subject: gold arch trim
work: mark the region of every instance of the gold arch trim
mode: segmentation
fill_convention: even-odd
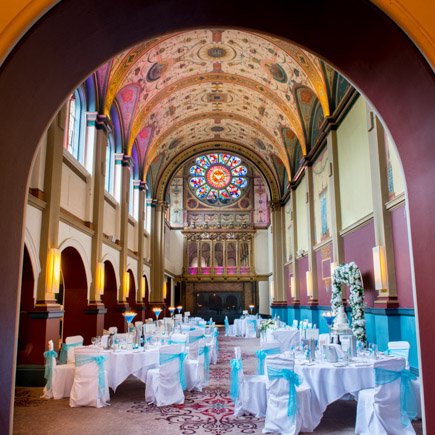
[[[271,202],[276,202],[280,201],[280,193],[279,184],[275,174],[259,155],[254,152],[249,150],[242,144],[234,142],[224,141],[219,142],[219,148],[215,147],[216,141],[208,141],[195,144],[180,153],[173,159],[169,163],[162,171],[157,183],[155,192],[157,201],[164,201],[165,197],[166,189],[174,173],[188,160],[196,155],[201,153],[214,151],[223,152],[228,151],[239,155],[259,170],[269,188],[271,198]]]

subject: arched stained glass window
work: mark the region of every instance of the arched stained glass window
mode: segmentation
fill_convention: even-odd
[[[211,205],[226,205],[237,201],[243,195],[244,191],[248,185],[248,170],[239,157],[224,153],[212,153],[197,157],[194,164],[190,169],[189,185],[194,194],[202,201]]]

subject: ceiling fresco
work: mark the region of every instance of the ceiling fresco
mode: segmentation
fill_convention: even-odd
[[[259,154],[271,168],[277,179],[286,184],[295,174],[295,156],[304,157],[313,145],[309,141],[318,135],[311,133],[310,128],[318,128],[323,117],[331,115],[331,107],[336,105],[337,95],[342,95],[345,90],[343,83],[336,78],[338,74],[314,55],[286,41],[267,35],[232,29],[198,29],[161,36],[145,42],[123,52],[102,66],[94,73],[99,96],[98,106],[108,116],[115,104],[121,118],[122,144],[118,147],[130,155],[136,146],[141,175],[145,180],[150,169],[155,179],[173,156],[202,141],[230,141]],[[315,122],[310,121],[315,116]]]

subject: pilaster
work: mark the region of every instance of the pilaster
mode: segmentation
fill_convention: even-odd
[[[378,297],[375,302],[376,306],[381,307],[393,307],[398,305],[395,275],[395,269],[391,215],[386,209],[385,205],[388,201],[388,183],[386,154],[385,133],[384,129],[380,121],[372,110],[367,105],[367,117],[370,157],[371,179],[373,207],[373,215],[375,235],[375,246],[379,248],[380,254],[379,263],[379,268],[382,275],[382,283],[378,284],[383,288],[376,288],[379,292]]]
[[[275,296],[276,301],[286,301],[287,299],[284,287],[284,274],[285,242],[285,238],[283,237],[285,225],[284,221],[285,219],[284,209],[279,202],[271,203],[272,232],[273,244],[273,272]]]
[[[305,170],[307,178],[307,200],[308,232],[308,269],[310,276],[311,282],[312,283],[307,282],[308,300],[309,305],[317,305],[318,301],[317,273],[316,256],[313,248],[315,244],[315,220],[313,188],[313,172],[311,166],[306,166]],[[311,283],[311,288],[311,289],[308,288]]]
[[[289,284],[291,285],[292,303],[294,305],[300,304],[300,296],[299,279],[296,260],[297,254],[297,222],[296,203],[297,205],[295,190],[292,190],[290,198],[291,204],[291,209],[292,225],[291,229],[292,233],[290,251],[291,249],[292,263],[292,272],[293,281]]]

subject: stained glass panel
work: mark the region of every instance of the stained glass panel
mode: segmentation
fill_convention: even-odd
[[[246,166],[242,165],[242,161],[239,157],[225,153],[212,153],[200,156],[195,159],[195,164],[188,169],[190,174],[189,181],[189,185],[197,197],[201,200],[211,205],[226,205],[236,201],[241,197],[248,184],[247,174],[248,170]]]

